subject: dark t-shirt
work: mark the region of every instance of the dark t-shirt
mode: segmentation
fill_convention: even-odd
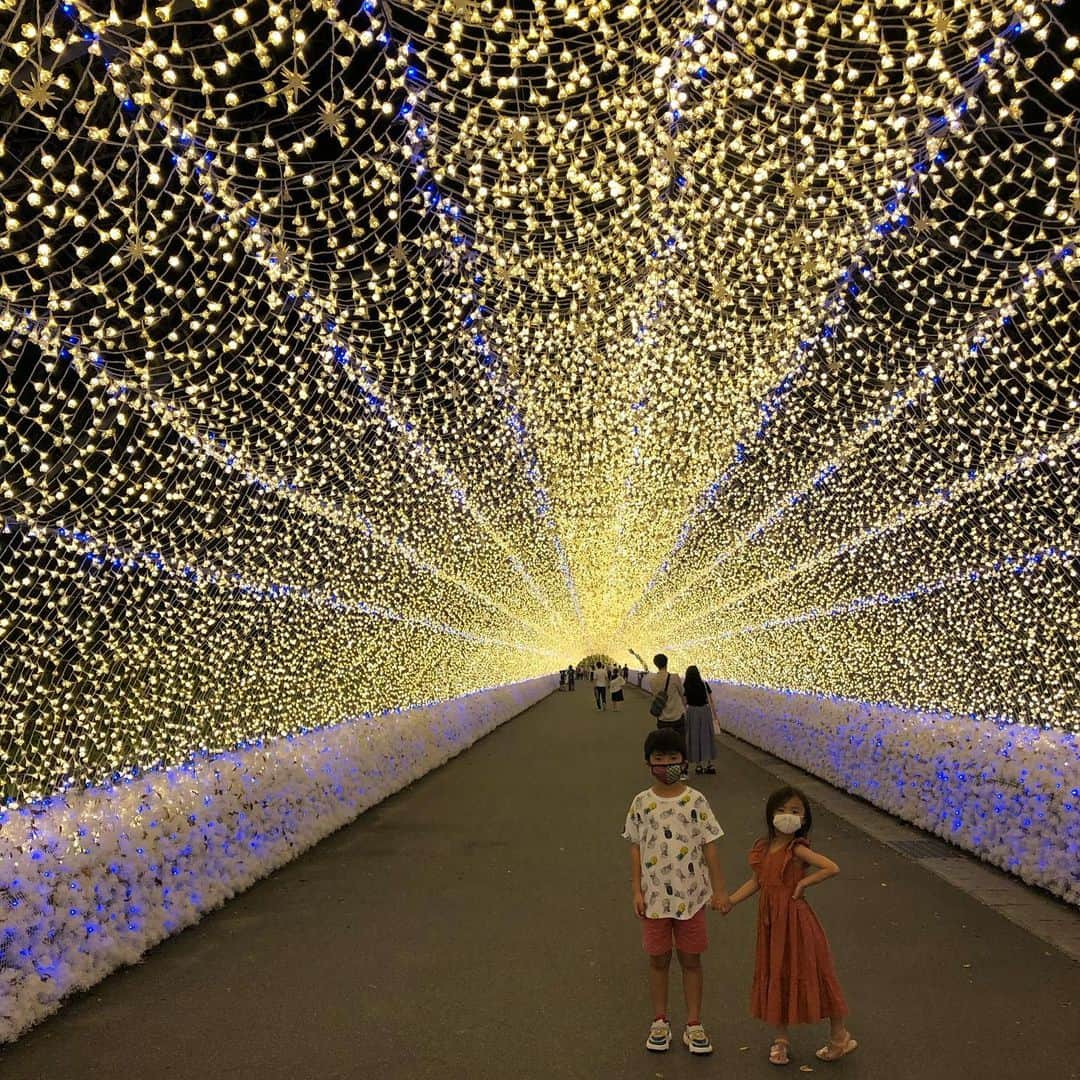
[[[684,683],[684,690],[687,705],[700,707],[708,705],[711,694],[711,687],[702,680],[702,684],[696,687]]]

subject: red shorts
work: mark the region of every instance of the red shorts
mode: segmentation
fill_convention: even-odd
[[[670,951],[673,945],[675,949],[690,954],[700,954],[707,950],[708,943],[707,924],[707,903],[691,919],[661,918],[641,918],[644,950],[651,956],[662,955]]]

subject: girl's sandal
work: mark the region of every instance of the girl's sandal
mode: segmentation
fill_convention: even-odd
[[[828,1044],[816,1052],[817,1058],[823,1061],[836,1061],[857,1049],[858,1045],[857,1041],[848,1032],[843,1039],[836,1041],[830,1040]]]
[[[774,1039],[769,1052],[769,1062],[774,1065],[787,1065],[789,1061],[788,1051],[789,1047],[789,1041],[783,1037]]]

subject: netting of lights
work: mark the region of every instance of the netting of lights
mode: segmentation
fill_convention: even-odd
[[[488,0],[265,3],[0,0],[0,184],[5,218],[0,250],[3,406],[0,768],[6,797],[24,799],[121,770],[541,675],[591,652],[666,651],[718,679],[978,714],[1069,730],[1078,728],[1077,437],[1078,41],[1063,5],[924,2],[493,3]]]

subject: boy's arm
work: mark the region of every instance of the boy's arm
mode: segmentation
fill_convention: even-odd
[[[724,873],[718,853],[716,841],[711,841],[703,846],[703,851],[713,891],[711,906],[718,910],[730,909],[730,901],[728,896]]]
[[[639,844],[631,843],[632,886],[632,894],[635,913],[640,917],[645,917],[645,900],[641,885],[641,857]]]

